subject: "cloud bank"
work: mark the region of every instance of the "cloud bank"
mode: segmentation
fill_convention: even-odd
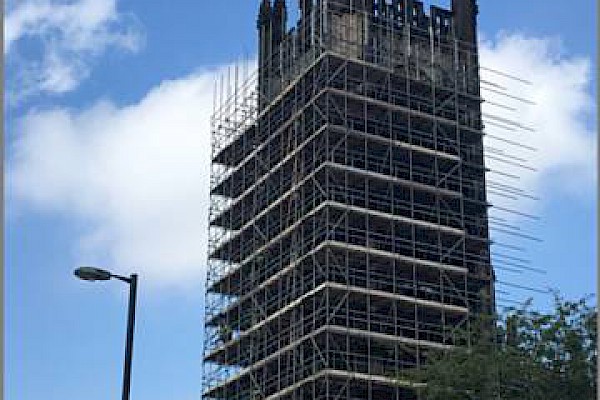
[[[134,266],[156,285],[170,285],[182,282],[198,282],[203,278],[206,255],[210,144],[209,114],[211,110],[213,87],[218,71],[205,71],[176,80],[163,82],[136,103],[120,108],[107,101],[100,101],[91,108],[82,110],[57,109],[31,112],[19,120],[15,141],[9,149],[9,199],[34,210],[65,215],[78,221],[85,221],[90,228],[81,238],[79,250],[82,260],[118,266]],[[502,85],[515,85],[511,93],[533,99],[537,105],[515,105],[517,115],[525,115],[538,132],[527,137],[538,149],[530,163],[540,171],[523,182],[531,188],[546,188],[551,192],[564,189],[573,178],[589,184],[594,168],[594,132],[586,124],[593,103],[590,93],[590,62],[584,59],[565,57],[555,51],[553,40],[531,38],[515,35],[505,35],[484,43],[482,50],[482,64],[493,69],[520,75],[534,83],[530,86],[506,80]],[[485,109],[497,114],[499,109]]]
[[[484,120],[487,120],[485,143],[488,149],[487,166],[520,177],[516,180],[500,178],[491,174],[493,179],[508,182],[542,198],[560,192],[574,198],[594,193],[597,179],[596,156],[596,146],[597,140],[594,117],[595,103],[591,91],[591,61],[586,58],[570,58],[563,55],[560,40],[552,38],[533,38],[520,35],[501,34],[494,40],[484,40],[481,47],[482,79],[486,82],[482,86]],[[503,158],[515,164],[527,165],[536,171],[498,161],[499,151],[514,158]],[[519,208],[535,209],[537,207],[520,200]],[[518,147],[496,139],[497,137],[519,143],[525,146]],[[519,122],[525,129],[510,125],[507,120]],[[492,201],[503,204],[507,201],[493,196]],[[507,126],[516,130],[502,129],[499,125]],[[509,78],[506,73],[519,79]]]
[[[88,77],[94,60],[112,48],[132,52],[136,51],[143,45],[143,37],[139,22],[132,15],[117,12],[116,0],[80,0],[69,3],[53,0],[25,0],[8,10],[4,26],[4,52],[7,63],[7,91],[9,103],[15,104],[27,97],[40,93],[55,94],[62,94],[76,89],[82,81]]]
[[[60,108],[48,111],[30,113],[19,121],[16,134],[18,138],[10,147],[9,192],[16,201],[25,200],[28,205],[45,212],[59,213],[89,224],[90,230],[81,236],[79,256],[83,262],[124,268],[124,272],[133,267],[139,269],[145,280],[168,284],[201,278],[204,264],[207,221],[210,141],[209,118],[212,107],[213,73],[199,73],[179,80],[162,82],[137,103],[120,109],[103,100],[88,109],[77,111]]]

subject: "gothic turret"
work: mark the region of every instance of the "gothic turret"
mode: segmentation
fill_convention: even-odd
[[[257,27],[259,32],[259,82],[259,108],[261,108],[267,91],[269,71],[267,64],[271,58],[272,46],[272,9],[270,0],[263,0],[260,6],[257,23]]]
[[[257,23],[257,27],[259,31],[259,60],[261,66],[267,58],[268,60],[271,49],[271,45],[270,45],[272,34],[272,9],[270,0],[263,0],[260,6]]]
[[[476,33],[477,25],[476,21],[478,12],[478,7],[475,0],[452,0],[452,10],[454,17],[455,34],[458,39],[469,43],[476,44],[477,40],[477,35]]]
[[[287,23],[287,11],[286,4],[285,0],[276,0],[273,7],[272,26],[272,38],[274,47],[278,45],[283,39],[285,35]]]

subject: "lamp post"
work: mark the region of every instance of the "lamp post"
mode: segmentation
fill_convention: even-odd
[[[130,290],[128,308],[127,331],[123,377],[122,400],[129,400],[130,396],[131,371],[135,317],[137,282],[138,274],[132,274],[128,277],[113,274],[108,271],[93,267],[80,267],[74,271],[75,276],[83,280],[90,281],[106,281],[115,278],[129,284]]]

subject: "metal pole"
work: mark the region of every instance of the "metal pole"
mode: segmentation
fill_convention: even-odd
[[[130,291],[128,308],[127,331],[124,367],[122,400],[129,400],[130,396],[131,371],[133,344],[133,340],[135,320],[136,295],[137,287],[137,274],[132,274],[129,279],[128,282],[130,286]]]

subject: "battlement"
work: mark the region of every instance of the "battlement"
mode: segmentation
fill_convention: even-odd
[[[262,0],[257,22],[259,33],[259,91],[260,95],[259,108],[263,108],[282,88],[277,82],[286,81],[285,76],[295,76],[298,69],[306,66],[320,54],[328,51],[364,61],[378,63],[396,51],[392,45],[408,48],[420,40],[427,45],[433,41],[447,43],[459,43],[461,47],[476,51],[476,21],[477,7],[474,0],[453,0],[451,11],[434,5],[426,12],[423,2],[415,0],[299,0],[299,17],[293,28],[287,29],[288,12],[285,0]]]
[[[475,43],[476,18],[478,10],[475,0],[453,0],[451,10],[432,5],[427,13],[423,1],[413,0],[299,0],[299,17],[295,27],[286,31],[287,17],[287,8],[285,0],[277,0],[272,4],[270,0],[263,0],[261,4],[257,24],[258,29],[275,34],[272,41],[275,45],[284,40],[286,36],[293,35],[295,31],[301,31],[310,26],[312,33],[317,33],[324,30],[325,26],[315,26],[315,22],[322,20],[326,13],[330,10],[340,13],[361,14],[376,21],[390,22],[425,29],[432,28],[441,35],[450,35],[454,30],[454,35],[461,40]]]

